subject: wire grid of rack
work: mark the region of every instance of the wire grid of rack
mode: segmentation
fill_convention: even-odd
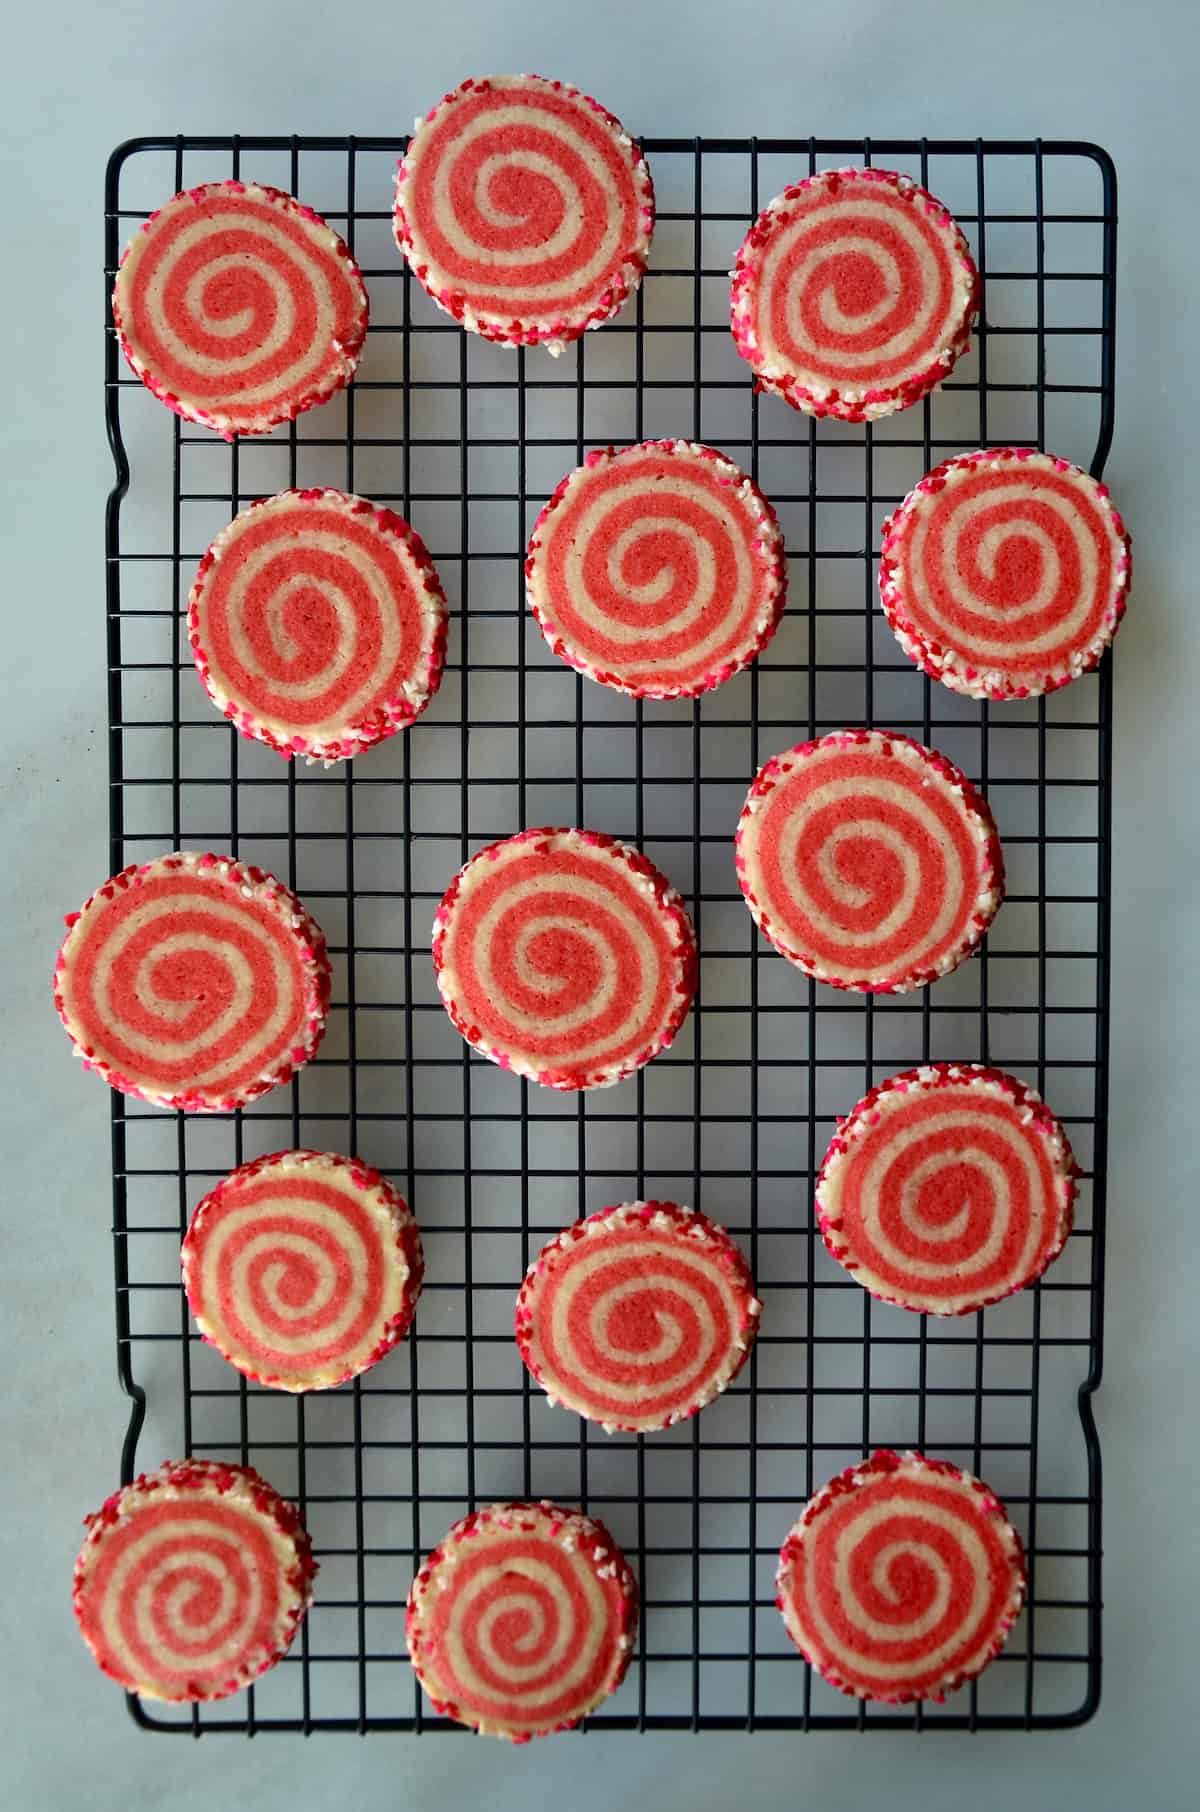
[[[1077,142],[647,140],[661,210],[650,270],[634,305],[562,358],[487,346],[439,316],[400,263],[389,238],[391,174],[405,139],[185,138],[132,140],[111,157],[106,188],[106,289],[122,245],[151,208],[185,185],[234,174],[277,183],[325,214],[354,247],[370,288],[373,319],[359,376],[346,394],[267,438],[230,446],[169,416],[123,368],[108,319],[106,417],[118,476],[106,517],[111,869],[171,847],[209,847],[250,858],[286,878],[325,924],[335,965],[334,1008],[321,1056],[286,1088],[236,1115],[168,1116],[114,1095],[112,1132],[118,1367],[132,1405],[121,1478],[182,1450],[252,1462],[302,1507],[321,1562],[317,1601],[288,1659],[243,1696],[198,1708],[129,1707],[146,1728],[177,1732],[456,1730],[424,1705],[405,1653],[402,1609],[412,1571],[452,1521],[481,1500],[546,1494],[605,1518],[639,1572],[645,1608],[626,1684],[585,1728],[1037,1728],[1083,1722],[1097,1705],[1100,1670],[1100,1458],[1089,1398],[1100,1377],[1107,1046],[1111,678],[1108,664],[1048,699],[988,707],[929,684],[901,655],[876,607],[880,519],[937,459],[981,444],[1044,444],[1100,472],[1112,437],[1116,178],[1106,153]],[[950,754],[988,794],[1003,836],[1011,891],[981,955],[915,998],[844,997],[807,980],[760,941],[737,891],[731,851],[736,812],[758,763],[798,740],[860,722],[903,729]],[[254,496],[323,482],[362,492],[410,517],[435,556],[453,608],[447,675],[432,707],[412,730],[337,770],[304,769],[240,738],[210,707],[191,668],[183,619],[192,570],[212,535]],[[560,1097],[491,1067],[461,1043],[438,1003],[428,948],[434,905],[457,866],[485,842],[538,823],[586,823],[641,846],[688,897],[702,949],[698,1002],[672,1050],[615,1090]],[[750,469],[779,509],[790,556],[785,624],[754,668],[698,702],[633,702],[582,680],[548,654],[522,599],[522,553],[534,513],[590,446],[680,434],[717,444]],[[1038,1084],[1064,1119],[1084,1171],[1074,1235],[1046,1280],[977,1316],[942,1323],[877,1304],[827,1258],[811,1212],[811,1186],[836,1115],[889,1072],[931,1058],[993,1061]],[[976,345],[937,396],[872,428],[813,422],[754,390],[728,334],[727,267],[750,218],[788,180],[848,160],[908,170],[947,202],[967,231],[987,289]],[[825,1478],[877,1445],[916,1446],[971,1466],[1004,1496],[1030,1553],[1031,1603],[998,1662],[945,1706],[853,1706],[792,1652],[772,1601],[776,1549],[804,1501]],[[427,1283],[412,1335],[383,1364],[339,1391],[295,1399],[248,1385],[195,1335],[179,1285],[178,1242],[194,1204],[235,1162],[299,1144],[358,1152],[393,1175],[417,1210],[427,1249]],[[605,1436],[532,1392],[511,1339],[512,1296],[530,1258],[555,1229],[608,1203],[650,1194],[684,1200],[730,1226],[750,1260],[764,1305],[761,1339],[738,1383],[698,1419],[651,1438]]]

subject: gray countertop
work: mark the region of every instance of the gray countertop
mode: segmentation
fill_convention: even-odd
[[[1183,1809],[1196,1750],[1191,1662],[1199,1594],[1194,1510],[1200,1479],[1190,1394],[1197,1359],[1189,1269],[1200,1265],[1193,1167],[1183,1154],[1196,974],[1196,847],[1191,770],[1197,654],[1192,533],[1200,264],[1191,137],[1200,28],[1187,0],[975,6],[932,0],[819,8],[770,0],[745,11],[703,0],[531,9],[448,0],[433,8],[360,0],[350,25],[330,7],[217,0],[195,7],[70,1],[19,11],[1,129],[8,153],[7,420],[2,442],[4,605],[15,636],[4,719],[6,1034],[4,1049],[5,1250],[0,1282],[13,1369],[1,1412],[6,1452],[3,1800],[17,1812],[218,1805],[463,1807],[482,1799],[505,1809],[562,1795],[580,1811],[650,1796],[667,1811],[749,1798],[761,1806],[996,1806]],[[396,133],[461,75],[533,67],[580,82],[643,134],[1038,136],[1096,139],[1114,155],[1120,177],[1119,402],[1109,477],[1138,547],[1134,603],[1116,652],[1114,975],[1106,1377],[1096,1406],[1106,1460],[1105,1679],[1102,1709],[1089,1727],[1058,1735],[641,1737],[560,1738],[516,1752],[469,1739],[350,1738],[166,1741],[137,1733],[73,1633],[68,1582],[82,1514],[112,1489],[126,1411],[114,1377],[106,1091],[73,1064],[49,1003],[48,972],[60,921],[100,877],[106,863],[102,507],[110,476],[101,412],[101,179],[106,152],[125,136],[153,132]]]

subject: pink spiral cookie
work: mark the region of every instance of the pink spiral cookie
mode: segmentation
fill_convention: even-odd
[[[212,700],[242,733],[286,754],[329,763],[355,754],[407,726],[425,709],[440,683],[446,639],[446,601],[436,572],[420,537],[400,515],[335,489],[286,491],[242,511],[217,538],[201,561],[189,598],[188,629],[197,671]]]
[[[279,190],[237,180],[211,183],[180,193],[150,217],[124,253],[112,298],[114,321],[124,355],[139,379],[179,415],[229,437],[264,432],[327,399],[353,376],[367,330],[368,304],[360,273],[344,242],[319,215]]]
[[[602,1524],[578,1512],[546,1501],[492,1505],[457,1522],[412,1580],[405,1631],[414,1671],[438,1711],[482,1733],[521,1742],[575,1725],[620,1686],[631,1657],[638,1617],[637,1584],[622,1552]]]
[[[199,1460],[176,1460],[122,1488],[85,1520],[89,1531],[74,1568],[74,1609],[83,1637],[103,1671],[140,1697],[171,1702],[211,1701],[233,1694],[274,1665],[287,1650],[312,1599],[316,1564],[297,1510],[250,1468]]]
[[[953,970],[979,943],[1004,896],[1004,870],[999,840],[987,805],[963,774],[940,754],[896,733],[854,729],[802,744],[768,761],[758,773],[739,818],[735,860],[741,889],[760,929],[781,953],[815,978],[844,989],[873,993],[906,992]]]
[[[443,310],[485,338],[513,345],[545,343],[551,352],[615,315],[644,274],[654,223],[654,193],[646,161],[617,119],[592,99],[564,83],[531,74],[467,80],[441,100],[417,126],[397,175],[394,220],[396,242],[420,283]]]
[[[738,349],[754,370],[761,387],[809,414],[859,422],[889,415],[916,402],[943,381],[967,346],[979,303],[979,279],[964,236],[945,207],[909,178],[886,170],[852,168],[819,173],[789,187],[760,214],[738,252],[733,277],[730,320]]]
[[[423,1254],[417,1225],[402,1196],[380,1173],[355,1159],[298,1149],[262,1157],[233,1171],[196,1208],[182,1247],[183,1278],[190,1308],[203,1337],[249,1379],[292,1392],[332,1387],[366,1370],[394,1347],[411,1325],[423,1279]]]
[[[885,616],[904,650],[921,669],[953,690],[978,698],[1008,699],[1044,694],[1094,668],[1115,634],[1126,608],[1131,572],[1130,540],[1105,486],[1065,460],[1026,448],[985,449],[946,461],[920,481],[884,526],[879,585]]]
[[[442,899],[435,922],[432,958],[445,1009],[466,1040],[502,1067],[556,1089],[581,1090],[616,1084],[669,1046],[690,1009],[697,979],[694,930],[678,893],[643,855],[610,837],[590,831],[545,828],[525,831],[482,850],[461,870]]]
[[[557,655],[592,679],[633,696],[664,698],[696,695],[721,683],[750,662],[773,636],[785,603],[786,577],[782,535],[770,504],[747,475],[713,448],[671,440],[592,452],[559,486],[535,523],[526,561],[527,598],[546,640]]]
[[[571,1226],[545,1247],[525,1278],[516,1306],[516,1341],[525,1364],[551,1399],[606,1428],[641,1432],[662,1429],[695,1414],[724,1390],[746,1361],[757,1334],[760,1309],[746,1262],[725,1231],[703,1216],[671,1203],[652,1201],[607,1208]]]
[[[1028,1285],[1059,1255],[1072,1228],[1076,1169],[1066,1133],[1035,1091],[1010,1075],[983,1066],[940,1063],[894,1075],[867,1095],[838,1126],[816,1183],[817,1214],[828,1251],[872,1294],[906,1308],[941,1315],[965,1315]]]
[[[69,930],[55,963],[54,1003],[79,1056],[114,1088],[159,1106],[190,1111],[232,1111],[283,1082],[314,1055],[323,1036],[330,993],[330,970],[323,934],[294,894],[264,870],[213,854],[181,852],[129,867],[103,884],[67,922]]]
[[[812,1498],[783,1545],[777,1577],[777,1603],[792,1641],[823,1677],[840,1690],[857,1698],[892,1703],[941,1698],[981,1672],[1000,1650],[1025,1601],[1026,1577],[1021,1541],[998,1498],[981,1481],[945,1461],[882,1450],[832,1479]]]

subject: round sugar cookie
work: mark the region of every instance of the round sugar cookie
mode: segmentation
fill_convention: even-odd
[[[251,1683],[285,1654],[312,1599],[316,1565],[298,1511],[250,1467],[194,1459],[171,1461],[120,1490],[86,1521],[89,1530],[75,1565],[73,1603],[81,1633],[101,1669],[134,1694],[168,1702],[202,1702],[224,1698]]]
[[[980,298],[979,278],[964,236],[944,205],[906,175],[873,168],[847,168],[818,173],[790,186],[759,215],[736,255],[731,297],[731,325],[737,348],[755,371],[759,386],[806,413],[856,422],[878,419],[914,404],[944,380],[968,345]]]
[[[294,1393],[332,1387],[367,1370],[395,1346],[411,1325],[423,1279],[423,1253],[417,1225],[400,1193],[378,1172],[355,1158],[295,1149],[256,1159],[231,1173],[197,1207],[182,1245],[183,1278],[190,1309],[204,1338],[249,1379]]]
[[[438,306],[484,338],[511,345],[545,344],[552,353],[614,315],[643,278],[654,224],[654,195],[648,165],[620,122],[597,102],[566,83],[524,73],[465,80],[419,120],[397,172],[394,217],[395,240],[415,275]]]
[[[457,1522],[412,1580],[405,1631],[414,1671],[438,1711],[482,1733],[521,1742],[575,1725],[619,1687],[631,1658],[638,1617],[637,1583],[621,1551],[603,1524],[579,1512],[544,1501],[492,1505]]]
[[[441,680],[447,631],[446,600],[436,571],[421,539],[402,517],[357,496],[325,488],[286,492],[258,501],[229,522],[202,559],[189,596],[188,632],[197,671],[211,699],[242,733],[285,754],[327,764],[352,756],[411,724],[430,702]]]
[[[481,850],[459,873],[442,899],[434,925],[433,956],[438,987],[451,1020],[469,1043],[503,1067],[556,1089],[581,1090],[616,1084],[669,1046],[686,1016],[695,991],[697,963],[694,930],[679,894],[642,854],[604,834],[582,830],[545,828],[525,831]]]
[[[836,1688],[858,1698],[892,1703],[941,1698],[978,1674],[1000,1650],[1025,1601],[1026,1577],[1022,1545],[999,1499],[978,1479],[945,1461],[882,1450],[835,1477],[814,1495],[783,1545],[777,1577],[777,1603],[790,1637],[806,1658]]]
[[[1072,1226],[1076,1168],[1066,1133],[1035,1090],[1004,1072],[979,1065],[938,1063],[894,1075],[868,1094],[838,1125],[815,1185],[817,1216],[828,1251],[872,1294],[908,1309],[941,1315],[964,1315],[1021,1289],[1041,1275],[1062,1250]]]
[[[111,299],[115,326],[126,361],[146,386],[179,415],[230,438],[264,432],[322,402],[348,382],[357,366],[367,329],[368,303],[361,275],[345,243],[318,214],[281,190],[233,179],[182,191],[150,217],[125,250]]]
[[[610,1430],[657,1431],[694,1414],[725,1390],[747,1359],[756,1337],[761,1309],[747,1265],[727,1233],[704,1216],[668,1202],[650,1201],[611,1206],[572,1225],[546,1246],[530,1268],[518,1296],[515,1321],[517,1345],[524,1362],[551,1399]]]
[[[786,571],[782,535],[770,504],[748,475],[714,449],[676,439],[592,452],[558,487],[535,523],[526,558],[526,594],[543,635],[554,652],[591,679],[639,698],[692,697],[720,684],[752,661],[775,633],[786,598]]]
[[[988,806],[960,770],[939,753],[895,732],[843,730],[775,756],[760,769],[742,810],[736,837],[736,866],[742,890],[755,921],[779,951],[813,977],[838,988],[873,993],[904,992],[924,985],[953,970],[978,944],[1003,899],[1004,871],[999,839]]]
[[[921,480],[883,527],[880,597],[888,622],[905,652],[922,670],[951,689],[971,697],[1003,700],[1040,695],[1058,688],[1095,667],[1117,631],[1127,606],[1131,574],[1131,545],[1121,517],[1112,504],[1107,488],[1071,462],[1026,448],[984,449],[946,461]]]

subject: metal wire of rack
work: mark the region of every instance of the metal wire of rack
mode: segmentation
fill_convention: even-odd
[[[1100,1379],[1108,1029],[1111,678],[1109,663],[1049,699],[981,706],[930,684],[900,654],[876,608],[880,519],[938,458],[982,444],[1043,444],[1101,472],[1113,430],[1116,208],[1112,161],[1093,144],[1020,141],[649,139],[660,209],[651,268],[634,306],[560,360],[480,343],[435,312],[389,244],[390,177],[405,139],[242,136],[134,139],[112,153],[106,177],[106,292],[123,243],[150,209],[185,185],[236,174],[276,183],[322,211],[354,247],[371,291],[372,323],[360,375],[344,396],[260,441],[228,446],[168,415],[123,368],[108,316],[105,416],[117,474],[106,517],[111,870],[171,846],[228,849],[281,874],[323,921],[335,961],[334,1011],[323,1052],[292,1084],[237,1115],[169,1116],[114,1095],[112,1141],[118,1366],[131,1406],[120,1477],[182,1451],[251,1461],[302,1507],[322,1564],[317,1601],[289,1658],[243,1696],[201,1708],[129,1707],[142,1727],[175,1733],[458,1730],[425,1708],[404,1651],[403,1600],[419,1559],[466,1509],[494,1497],[550,1495],[603,1515],[639,1571],[645,1608],[627,1683],[586,1729],[1027,1729],[1079,1724],[1096,1710],[1100,1678],[1100,1455],[1090,1398]],[[339,484],[402,510],[433,551],[454,611],[447,674],[432,708],[414,729],[332,773],[299,768],[240,738],[210,707],[192,671],[183,619],[193,567],[213,533],[253,497],[294,484]],[[903,729],[946,751],[988,794],[1003,835],[1011,892],[981,955],[916,998],[842,998],[803,978],[759,939],[735,886],[731,839],[738,805],[759,762],[799,739],[858,722]],[[703,950],[698,1003],[674,1047],[633,1080],[591,1096],[557,1097],[476,1059],[448,1024],[433,983],[427,936],[436,901],[456,867],[487,840],[541,822],[586,823],[641,846],[689,898]],[[549,655],[523,604],[521,555],[539,504],[590,446],[673,434],[711,441],[751,470],[777,506],[789,546],[790,600],[783,628],[754,668],[698,702],[637,703],[588,684]],[[1044,1281],[964,1322],[939,1323],[876,1303],[825,1257],[810,1192],[834,1117],[889,1072],[932,1057],[994,1061],[1037,1083],[1065,1121],[1085,1174],[1069,1247]],[[971,239],[987,292],[975,349],[922,406],[864,429],[811,421],[754,392],[728,333],[726,271],[759,205],[796,176],[850,160],[909,170],[949,204]],[[852,1706],[792,1652],[773,1604],[774,1557],[801,1504],[826,1477],[877,1445],[914,1446],[967,1463],[1004,1496],[1030,1553],[1030,1606],[994,1667],[945,1706]],[[306,1399],[253,1388],[198,1340],[179,1285],[178,1242],[197,1199],[235,1163],[291,1143],[358,1152],[393,1175],[418,1212],[428,1279],[412,1336],[353,1385]],[[697,1419],[651,1438],[602,1435],[532,1392],[511,1339],[512,1296],[531,1254],[560,1226],[607,1203],[650,1194],[688,1201],[729,1225],[748,1254],[764,1304],[762,1337],[740,1381]]]

